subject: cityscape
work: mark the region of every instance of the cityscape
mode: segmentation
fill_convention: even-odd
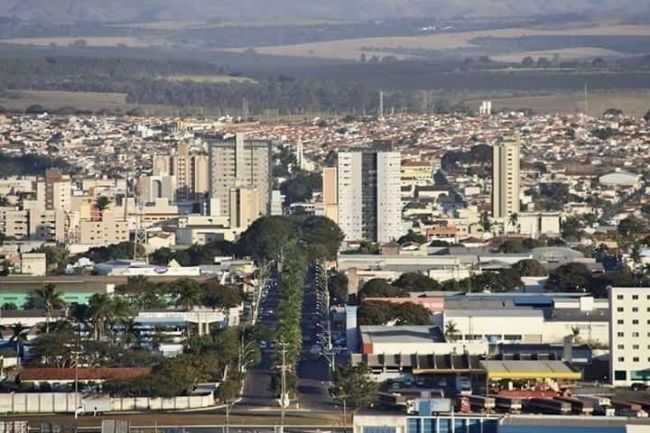
[[[650,433],[650,101],[641,83],[647,76],[645,34],[628,35],[628,26],[646,27],[625,15],[616,35],[587,35],[584,44],[604,44],[565,63],[548,48],[516,62],[492,59],[533,52],[522,35],[516,48],[496,40],[530,12],[478,19],[447,4],[434,26],[411,16],[385,16],[386,4],[377,5],[377,21],[326,19],[301,5],[302,24],[268,24],[243,20],[249,9],[233,21],[200,21],[193,11],[151,6],[162,15],[146,20],[119,5],[119,18],[90,1],[85,10],[70,2],[70,21],[28,13],[33,6],[0,7],[0,51],[8,60],[0,71],[0,145],[0,433],[285,433],[547,433]],[[407,83],[427,65],[446,78],[459,73],[470,79],[539,80],[539,93],[522,94],[513,86],[508,98],[548,98],[548,80],[582,76],[551,94],[574,97],[576,106],[543,109],[504,104],[503,88],[460,95],[440,87],[383,86],[391,73]],[[495,31],[494,41],[434,51],[409,47],[407,39]],[[386,38],[385,57],[369,58],[379,48],[364,45],[362,58],[343,60],[316,44]],[[532,28],[545,32],[602,16],[563,11],[537,17]],[[644,109],[630,109],[623,84],[602,85],[601,76],[630,83]],[[323,75],[337,68],[367,77],[367,83]],[[634,1],[615,9],[602,2],[607,11],[636,11]],[[166,44],[142,45],[154,36],[167,38]],[[299,54],[274,53],[284,46],[294,46]],[[220,54],[220,59],[188,57],[209,52]],[[230,42],[211,47],[211,34]],[[558,38],[556,50],[576,49]],[[35,97],[25,109],[11,104]],[[245,47],[227,38],[245,35]],[[107,102],[118,89],[124,100]]]

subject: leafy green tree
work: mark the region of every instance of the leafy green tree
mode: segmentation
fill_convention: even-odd
[[[47,271],[48,273],[57,274],[62,274],[65,268],[70,262],[70,254],[66,247],[62,246],[44,246],[31,251],[37,253],[43,253],[46,255]]]
[[[419,272],[408,272],[403,274],[391,284],[394,286],[409,292],[435,291],[440,290],[441,286],[437,281]]]
[[[512,267],[520,276],[524,277],[541,277],[547,275],[547,272],[543,265],[538,261],[534,259],[526,259],[515,263]]]
[[[591,272],[585,264],[579,263],[570,263],[560,266],[551,272],[545,286],[546,290],[557,292],[575,292],[584,291],[589,287],[591,280]]]
[[[377,397],[378,388],[378,384],[370,378],[370,373],[368,367],[364,364],[360,364],[356,366],[340,368],[335,371],[333,385],[330,389],[330,394],[337,404],[343,404],[350,408],[355,412],[362,408],[370,406],[374,403]]]
[[[348,288],[349,282],[348,278],[344,272],[334,270],[330,270],[328,274],[328,287],[330,296],[333,302],[337,304],[346,302],[348,298]]]
[[[624,237],[630,237],[638,235],[648,229],[643,221],[633,216],[630,216],[622,220],[621,220],[617,228],[619,234]]]
[[[384,279],[378,278],[374,278],[365,283],[359,292],[359,296],[361,299],[371,297],[403,297],[407,296],[405,291],[390,284]]]
[[[311,200],[314,191],[320,191],[322,188],[322,177],[320,173],[312,173],[300,172],[284,182],[280,186],[280,190],[285,196],[286,203],[289,204],[304,202]]]
[[[210,280],[202,283],[202,293],[201,304],[211,308],[230,308],[240,305],[242,301],[242,296],[241,292],[238,288],[222,285],[216,280]]]
[[[299,229],[294,221],[282,216],[266,216],[256,220],[241,236],[238,242],[238,250],[240,255],[253,257],[257,262],[266,262],[280,258],[283,253],[284,246],[295,237]]]
[[[328,218],[320,216],[312,216],[307,218],[301,223],[300,228],[301,234],[300,238],[307,250],[310,260],[335,260],[342,241],[344,240],[344,235],[338,225]]]
[[[373,302],[363,302],[359,308],[358,313],[358,319],[359,325],[384,325],[393,319],[392,309],[395,305],[387,302],[371,301]]]
[[[104,196],[101,196],[96,199],[95,206],[103,217],[104,211],[110,206],[111,202],[111,201],[108,197]]]
[[[425,307],[423,305],[407,302],[398,305],[396,313],[397,323],[398,326],[407,326],[430,325],[432,324],[432,313]]]
[[[480,219],[480,223],[481,227],[485,233],[491,232],[490,231],[492,227],[492,223],[490,219],[489,214],[486,210],[481,213]]]
[[[579,240],[581,237],[581,226],[580,220],[576,217],[567,217],[562,221],[561,226],[562,237],[566,239],[573,240]]]
[[[46,333],[49,333],[50,329],[50,321],[54,312],[65,307],[65,303],[62,297],[62,293],[57,291],[54,284],[48,283],[44,287],[34,290],[33,296],[35,299],[36,303],[44,306],[46,310]]]
[[[405,245],[403,244],[411,243],[422,244],[426,242],[426,237],[423,235],[419,233],[414,232],[413,230],[409,230],[407,234],[401,237],[396,241],[401,245]]]

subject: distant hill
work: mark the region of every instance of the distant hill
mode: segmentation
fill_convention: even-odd
[[[634,18],[640,15],[650,16],[650,4],[636,0],[409,0],[182,0],[0,0],[0,16],[54,23],[81,21],[108,22],[173,20],[193,20],[220,19],[232,21],[243,20],[270,20],[281,17],[285,23],[288,18],[373,19],[426,16],[444,18],[473,17],[502,17],[577,13],[597,16]]]

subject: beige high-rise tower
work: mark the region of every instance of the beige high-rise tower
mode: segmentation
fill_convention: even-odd
[[[241,206],[250,200],[250,195],[238,204],[230,202],[238,197],[242,199],[240,194],[231,195],[231,190],[241,188],[250,191],[256,191],[258,203],[255,208],[260,215],[265,215],[269,213],[272,180],[271,155],[271,142],[264,140],[245,140],[244,134],[238,134],[235,138],[215,140],[210,142],[209,151],[209,158],[210,198],[218,200],[220,216],[226,216],[238,219],[237,215],[230,215],[232,209],[239,209],[241,213],[251,215],[246,211],[242,212]]]
[[[520,193],[520,137],[507,137],[493,146],[493,166],[492,189],[492,215],[494,219],[500,220],[504,220],[513,214],[519,213],[520,209],[519,193]]]
[[[323,197],[324,215],[336,223],[338,223],[338,194],[337,171],[337,167],[325,167],[322,174],[323,184]]]

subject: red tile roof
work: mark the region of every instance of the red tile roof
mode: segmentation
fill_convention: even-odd
[[[151,374],[151,368],[79,368],[77,371],[78,379],[83,381],[98,380],[122,380],[133,379]],[[75,368],[25,368],[19,374],[20,381],[56,381],[75,380]]]

